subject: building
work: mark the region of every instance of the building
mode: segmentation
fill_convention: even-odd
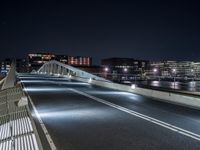
[[[91,57],[83,56],[68,56],[68,63],[69,65],[78,66],[91,66],[92,64],[92,58]]]
[[[151,74],[162,76],[173,76],[186,77],[190,77],[199,76],[200,74],[200,62],[186,61],[159,61],[155,62],[151,62],[150,64],[151,68],[150,70]]]
[[[1,69],[0,67],[1,71],[1,76],[6,76],[8,72],[10,69],[12,61],[12,59],[3,59],[5,60],[1,60]]]
[[[143,60],[138,60],[131,58],[108,58],[106,59],[102,59],[101,61],[101,65],[103,69],[103,73],[102,71],[104,77],[109,79],[112,80],[116,80],[120,82],[122,81],[120,80],[133,80],[138,76],[141,78],[146,75],[145,74],[146,70],[149,70],[149,61]]]
[[[68,64],[68,56],[66,55],[56,55],[55,60],[56,60],[62,63],[67,64]]]
[[[131,58],[108,58],[106,59],[102,59],[101,64],[102,67],[107,68],[108,68],[110,73],[115,73],[122,74],[126,72],[126,73],[133,74],[141,74],[145,72],[145,70],[148,70],[149,68],[149,61],[143,60],[138,60]]]
[[[28,54],[28,71],[30,72],[35,70],[35,71],[39,69],[43,64],[51,60],[55,60],[55,56],[56,57],[54,54],[48,53],[37,53],[33,54]]]
[[[56,59],[55,57],[56,60],[65,64],[76,66],[91,66],[92,64],[92,59],[91,57],[83,56],[74,56],[60,55],[56,55]]]
[[[16,59],[16,71],[22,73],[24,73],[28,71],[28,68],[27,59]]]
[[[29,72],[30,72],[34,70],[36,71],[37,70],[45,63],[51,60],[56,60],[62,63],[75,66],[91,66],[92,64],[92,59],[91,57],[81,56],[75,56],[61,55],[57,55],[50,53],[37,53],[33,54],[28,54],[28,68]]]
[[[27,72],[27,63],[26,59],[12,59],[6,58],[8,59],[5,59],[0,62],[1,64],[0,72],[2,76],[8,75],[7,74],[10,69],[12,62],[14,62],[15,60],[16,66],[16,71],[19,72],[24,73],[22,72]]]

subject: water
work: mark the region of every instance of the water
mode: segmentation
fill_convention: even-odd
[[[200,92],[200,81],[195,81],[185,82],[175,81],[177,82],[167,81],[137,81],[136,84],[140,87],[149,87],[160,88],[165,89],[176,90],[187,91],[196,92]]]

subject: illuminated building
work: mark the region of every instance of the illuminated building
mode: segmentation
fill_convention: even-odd
[[[5,59],[1,61],[1,65],[0,70],[1,70],[0,72],[2,76],[7,75],[7,74],[10,69],[12,62],[15,61],[16,65],[16,71],[19,72],[24,73],[22,72],[27,72],[27,63],[26,59],[15,59],[17,60],[13,59],[7,59],[9,58]]]
[[[151,69],[152,71],[155,67],[158,71],[158,74],[156,75],[165,76],[177,76],[181,77],[192,76],[199,76],[200,74],[200,62],[186,61],[155,61],[157,62],[152,62],[150,63]]]
[[[92,59],[91,57],[83,56],[74,56],[60,55],[56,55],[56,59],[55,57],[56,60],[65,64],[76,66],[91,66],[92,64]]]
[[[140,74],[144,72],[144,71],[149,69],[149,61],[142,60],[138,60],[131,58],[108,58],[106,59],[102,59],[101,62],[101,66],[105,68],[109,68],[109,72],[111,73],[124,74],[122,73],[126,72],[130,74]]]
[[[68,64],[68,56],[66,55],[56,55],[55,61],[56,60],[62,63],[67,64]]]
[[[110,80],[118,82],[121,82],[134,80],[137,78],[135,77],[143,78],[144,75],[145,77],[145,73],[149,68],[149,61],[142,60],[138,60],[131,58],[106,58],[108,59],[104,59],[101,61],[102,71],[103,75],[102,76]]]
[[[6,76],[11,66],[12,60],[10,59],[4,59],[6,60],[2,60],[1,63],[1,75],[5,76],[5,74]]]
[[[35,54],[28,54],[28,64],[29,72],[33,71],[34,70],[36,71],[37,70],[45,63],[51,60],[55,60],[55,56],[56,57],[54,54],[48,53],[37,53]]]
[[[69,65],[78,66],[91,66],[92,64],[92,58],[91,57],[81,56],[68,56],[68,63]]]
[[[37,70],[45,63],[51,60],[56,60],[62,63],[75,66],[91,66],[92,64],[92,59],[91,57],[79,56],[75,56],[61,55],[57,55],[49,53],[38,53],[34,54],[28,54],[28,64],[29,72],[33,71],[34,69],[35,71]]]

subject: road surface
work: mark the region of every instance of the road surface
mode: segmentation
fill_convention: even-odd
[[[200,150],[200,111],[165,103],[135,94],[103,88],[80,82],[72,81],[66,78],[44,76],[40,75],[20,74],[20,79],[31,98],[36,108],[38,113],[41,118],[53,141],[58,150],[134,150],[160,150],[175,150],[179,149],[184,150]]]

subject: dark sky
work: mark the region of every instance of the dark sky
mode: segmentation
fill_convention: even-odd
[[[116,1],[105,1],[101,0],[97,1],[72,0],[58,1],[38,1],[33,0],[19,1],[6,1],[0,3],[0,44],[1,58],[8,57],[25,57],[28,52],[42,52],[47,51],[61,54],[78,55],[88,55],[93,57],[96,64],[101,58],[110,57],[131,57],[141,59],[160,60],[158,59],[183,60],[200,60],[200,6],[198,1],[191,1],[175,0],[171,1],[167,0],[154,1],[150,0],[124,1],[126,0]]]

